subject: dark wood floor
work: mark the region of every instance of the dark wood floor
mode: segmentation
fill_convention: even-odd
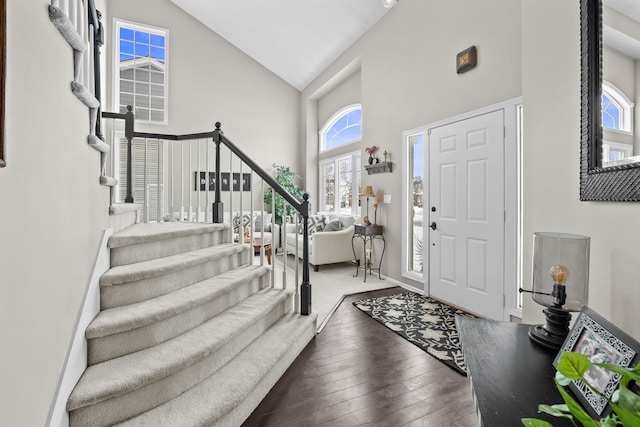
[[[347,426],[478,427],[469,380],[352,306],[352,302],[365,298],[403,292],[400,287],[347,297],[323,330],[305,349],[243,425],[245,427],[273,426],[284,427],[329,426],[334,427]]]

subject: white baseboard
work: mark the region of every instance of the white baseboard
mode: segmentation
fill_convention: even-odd
[[[100,311],[100,298],[99,279],[110,267],[110,253],[107,243],[113,232],[113,228],[107,228],[104,232],[96,258],[91,278],[86,288],[83,302],[78,314],[75,327],[50,411],[47,426],[52,427],[68,427],[69,419],[66,407],[68,398],[80,377],[87,367],[87,342],[85,336],[85,331],[87,327]]]

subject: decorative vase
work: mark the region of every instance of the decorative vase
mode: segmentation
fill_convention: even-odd
[[[374,160],[375,159],[371,156],[369,156],[368,162],[370,165],[373,164]]]
[[[379,163],[379,158],[376,157],[374,160],[374,163],[377,164]]]

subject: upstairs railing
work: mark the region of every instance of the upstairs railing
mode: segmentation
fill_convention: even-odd
[[[270,202],[272,213],[276,211],[276,193],[282,197],[285,213],[289,205],[299,214],[295,216],[295,223],[275,224],[275,215],[271,215],[272,250],[271,277],[272,287],[275,283],[276,271],[275,253],[278,249],[276,243],[278,239],[282,246],[282,287],[287,288],[287,241],[291,244],[292,237],[287,238],[287,234],[295,233],[295,254],[298,253],[298,233],[302,234],[302,280],[300,284],[297,255],[295,255],[295,306],[297,312],[307,316],[311,311],[311,285],[309,281],[309,251],[308,228],[309,205],[307,193],[301,202],[283,188],[273,177],[223,134],[219,121],[213,131],[182,135],[176,135],[136,132],[134,128],[134,115],[130,106],[125,113],[102,112],[102,118],[112,120],[103,126],[112,137],[111,164],[115,176],[120,178],[118,201],[141,204],[141,222],[196,222],[231,223],[229,240],[244,242],[244,221],[247,210],[250,219],[259,217],[262,225],[265,221],[265,192],[268,187],[273,189]],[[257,231],[250,226],[248,243],[252,244],[258,235],[264,242],[264,226]],[[260,263],[264,264],[265,248],[260,244]],[[255,208],[258,196],[260,205],[259,214]]]

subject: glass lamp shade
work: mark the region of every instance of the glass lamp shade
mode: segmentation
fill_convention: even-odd
[[[534,235],[532,284],[533,298],[538,304],[548,307],[553,306],[557,307],[561,306],[564,310],[578,312],[587,303],[588,293],[590,238],[586,236],[563,233],[537,232]],[[566,301],[559,305],[552,295],[556,283],[564,286],[563,290],[566,294]]]

